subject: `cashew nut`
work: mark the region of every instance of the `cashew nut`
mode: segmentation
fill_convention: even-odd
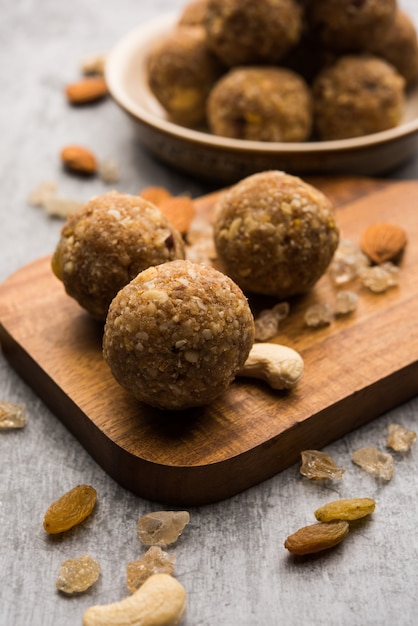
[[[304,366],[303,360],[299,353],[288,347],[272,343],[255,343],[252,348],[248,357],[242,369],[238,372],[237,376],[258,378],[264,380],[274,389],[287,389],[292,387],[298,382],[302,375]]]
[[[186,607],[186,593],[182,584],[169,574],[156,574],[150,576],[136,592],[121,601],[106,605],[98,605],[88,608],[84,614],[82,622],[83,626],[176,626],[180,623]]]

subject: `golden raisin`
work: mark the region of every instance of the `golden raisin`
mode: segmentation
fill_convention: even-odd
[[[310,554],[322,551],[328,549],[337,545],[345,538],[349,531],[349,525],[347,521],[337,521],[339,522],[318,523],[301,528],[287,538],[284,545],[287,550],[293,554],[302,555]]]
[[[45,531],[50,534],[56,534],[66,531],[79,524],[90,515],[93,510],[96,503],[97,495],[96,491],[92,486],[82,484],[75,487],[66,493],[50,505],[45,514],[43,525]]]
[[[314,513],[317,520],[321,522],[328,522],[336,520],[345,520],[349,521],[359,519],[372,513],[375,508],[375,500],[368,498],[354,498],[350,499],[343,499],[330,502],[318,508]]]

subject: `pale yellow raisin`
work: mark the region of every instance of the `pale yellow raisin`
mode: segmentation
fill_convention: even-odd
[[[375,509],[376,502],[371,498],[354,498],[350,499],[342,499],[330,502],[318,508],[314,513],[317,520],[321,522],[328,522],[336,520],[343,520],[350,521],[359,519],[371,514]]]
[[[287,538],[284,544],[285,548],[290,552],[294,554],[301,555],[316,553],[333,547],[339,544],[345,538],[349,531],[349,525],[347,521],[340,521],[336,522],[318,523],[301,528]]]
[[[43,525],[45,531],[50,534],[60,533],[66,531],[79,524],[91,514],[96,503],[97,495],[96,491],[93,487],[84,484],[80,484],[66,493],[50,505],[45,514]]]

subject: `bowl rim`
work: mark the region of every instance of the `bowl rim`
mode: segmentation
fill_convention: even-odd
[[[175,25],[179,16],[173,12],[144,23],[128,32],[111,49],[106,58],[105,77],[110,95],[126,113],[137,122],[163,134],[184,141],[230,152],[244,152],[256,155],[264,154],[280,155],[305,154],[320,155],[324,153],[348,152],[392,142],[397,139],[403,139],[418,133],[418,117],[404,122],[393,128],[359,137],[336,140],[296,142],[270,142],[236,139],[218,136],[200,130],[179,125],[151,112],[127,92],[124,83],[124,68],[133,55],[138,53],[138,44],[141,43],[141,49],[155,41],[157,36],[162,35]],[[418,85],[414,89],[418,94]]]

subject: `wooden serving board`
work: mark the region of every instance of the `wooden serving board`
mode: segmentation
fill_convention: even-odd
[[[0,339],[4,353],[12,365],[79,440],[108,474],[126,488],[147,499],[178,506],[203,504],[227,498],[270,477],[299,460],[302,449],[318,449],[415,395],[418,385],[418,181],[392,183],[363,179],[314,179],[314,183],[334,199],[337,209],[337,221],[343,236],[357,241],[366,226],[377,221],[390,221],[403,226],[408,234],[409,242],[402,260],[400,286],[377,296],[354,282],[350,288],[359,292],[359,305],[355,314],[337,319],[327,328],[312,330],[304,325],[304,313],[309,305],[324,300],[333,303],[336,291],[328,276],[324,276],[309,294],[291,301],[291,311],[276,341],[293,347],[301,353],[306,363],[301,382],[290,392],[273,391],[261,381],[238,378],[223,396],[208,407],[181,412],[162,412],[136,402],[113,379],[101,353],[102,326],[93,321],[64,291],[63,286],[50,271],[50,257],[40,259],[19,270],[0,286]],[[219,192],[197,200],[198,211],[208,217]],[[251,303],[256,308],[268,303]]]

